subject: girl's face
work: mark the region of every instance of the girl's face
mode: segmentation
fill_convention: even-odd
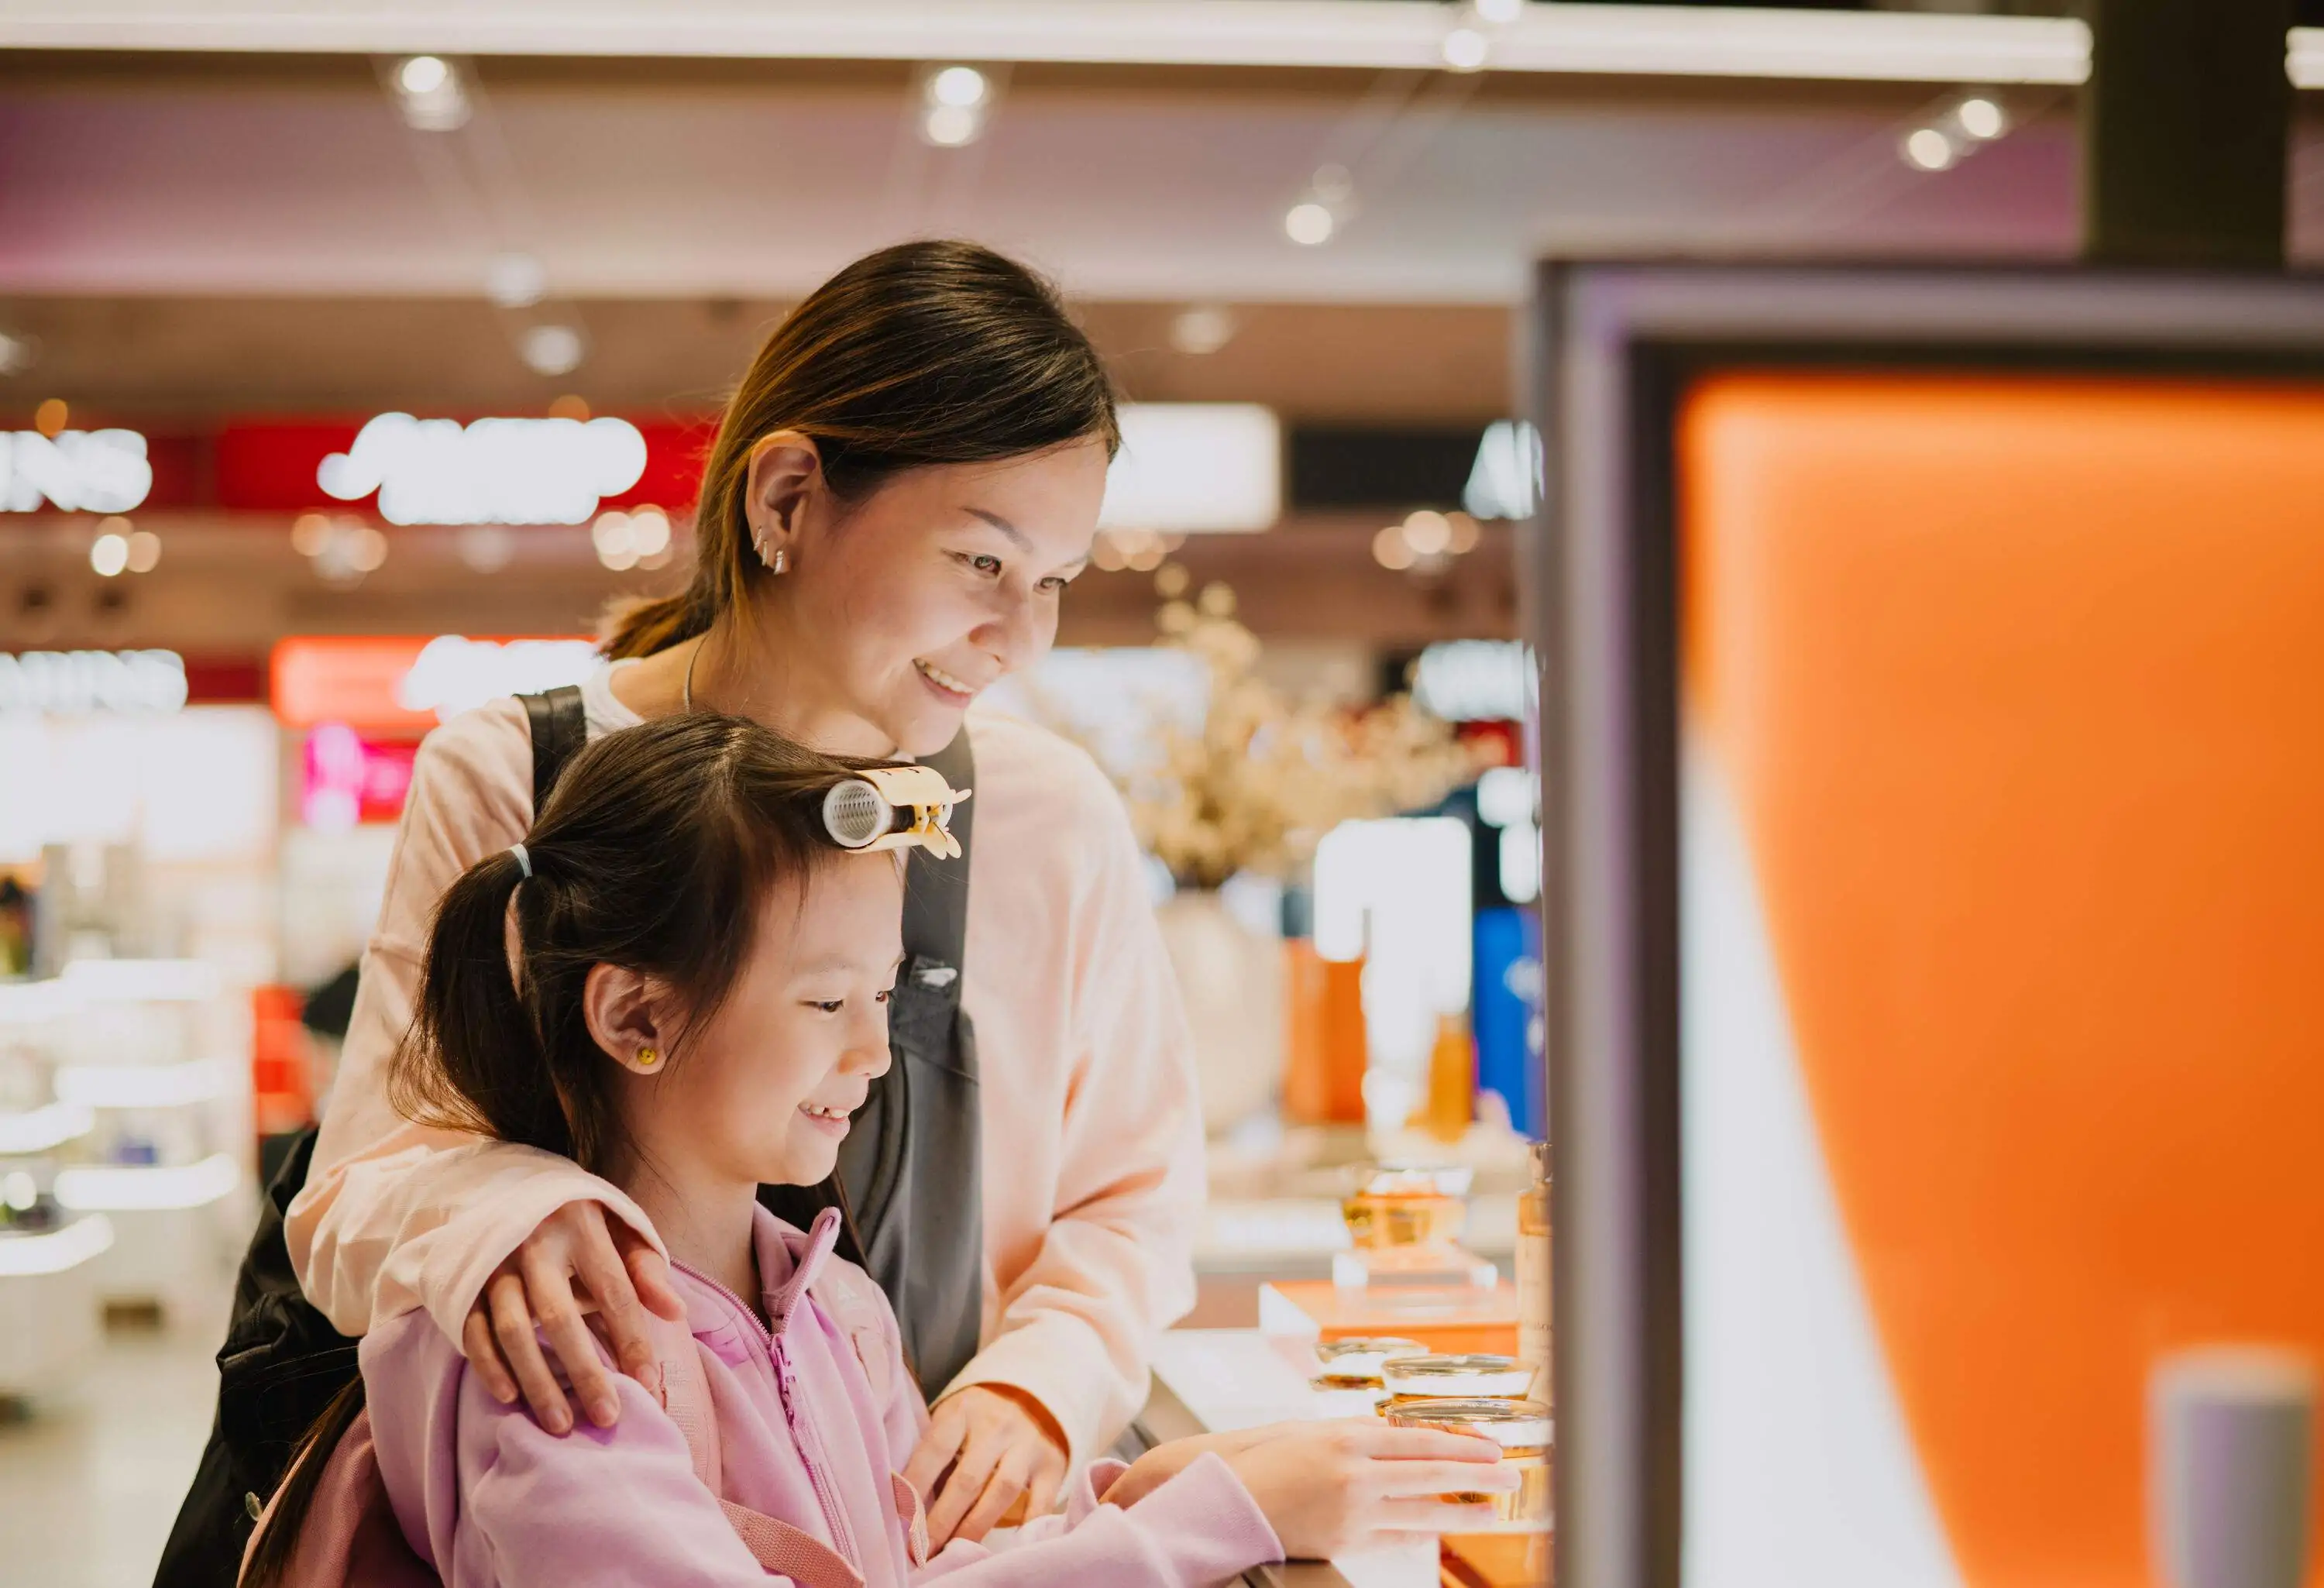
[[[831,1174],[852,1114],[889,1065],[888,1002],[900,963],[901,866],[884,854],[830,856],[812,869],[804,887],[778,886],[761,909],[752,951],[727,999],[703,1029],[686,1036],[675,1061],[655,1074],[625,1076],[624,1121],[641,1168],[677,1185],[813,1184]]]
[[[843,510],[810,464],[787,497],[786,471],[798,471],[797,449],[770,447],[752,469],[752,519],[762,543],[788,550],[789,571],[759,585],[769,608],[761,632],[775,637],[785,691],[800,705],[799,736],[825,747],[924,757],[951,742],[973,697],[997,679],[1041,658],[1054,642],[1064,588],[1087,565],[1109,462],[1102,442],[1091,439],[1001,463],[931,466],[908,472]],[[863,726],[851,734],[833,716],[851,718]]]

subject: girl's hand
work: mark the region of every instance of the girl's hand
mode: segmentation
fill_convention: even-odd
[[[1027,1517],[1043,1515],[1052,1507],[1066,1473],[1066,1441],[1047,1412],[1026,1393],[1005,1385],[979,1383],[949,1395],[933,1408],[927,1431],[905,1467],[903,1476],[927,1500],[928,1543],[933,1553],[954,1537],[978,1541],[1010,1515],[1021,1500]]]
[[[1449,1502],[1444,1494],[1514,1492],[1521,1482],[1518,1470],[1501,1463],[1501,1447],[1488,1439],[1437,1430],[1398,1428],[1372,1417],[1280,1424],[1235,1434],[1170,1442],[1146,1454],[1117,1481],[1103,1498],[1110,1503],[1130,1505],[1207,1450],[1219,1454],[1243,1483],[1276,1532],[1288,1558],[1320,1558],[1398,1543],[1412,1536],[1480,1530],[1493,1521],[1490,1504]]]
[[[521,1392],[541,1426],[558,1436],[570,1431],[574,1415],[536,1333],[536,1323],[591,1422],[610,1428],[620,1415],[615,1386],[591,1342],[594,1325],[623,1372],[650,1389],[659,1389],[659,1359],[648,1326],[647,1309],[675,1323],[687,1317],[684,1304],[670,1285],[665,1260],[650,1243],[594,1201],[575,1201],[551,1213],[489,1279],[462,1332],[461,1351],[494,1399],[511,1405]]]

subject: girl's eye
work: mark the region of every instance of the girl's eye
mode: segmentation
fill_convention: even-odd
[[[1041,581],[1041,588],[1055,593],[1061,593],[1072,583],[1071,579],[1064,576],[1051,576]]]
[[[989,576],[998,576],[1002,570],[1002,564],[1000,559],[991,554],[972,554],[965,559],[968,565],[980,573]]]
[[[881,991],[876,996],[876,1002],[881,1004],[886,1004],[891,1002],[893,994],[893,988]]]
[[[813,1001],[812,1006],[825,1013],[836,1013],[844,1007],[845,1000]]]

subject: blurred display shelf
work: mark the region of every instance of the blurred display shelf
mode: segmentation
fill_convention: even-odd
[[[1350,1250],[1351,1242],[1337,1198],[1309,1197],[1214,1198],[1206,1205],[1195,1243],[1194,1262],[1198,1274],[1302,1279],[1330,1275],[1333,1255]],[[1463,1246],[1506,1267],[1513,1260],[1517,1240],[1517,1196],[1499,1193],[1471,1196]]]
[[[92,1109],[78,1103],[59,1102],[28,1111],[0,1113],[0,1157],[29,1157],[47,1154],[89,1133],[96,1127]]]
[[[210,1059],[152,1065],[79,1064],[59,1069],[54,1077],[55,1091],[60,1099],[91,1109],[169,1108],[209,1102],[228,1094],[235,1080],[234,1066],[222,1059]]]
[[[102,1214],[87,1214],[71,1220],[52,1230],[40,1232],[0,1233],[0,1279],[46,1278],[80,1267],[109,1250],[115,1237],[110,1221]]]
[[[58,980],[62,994],[88,1002],[202,1002],[218,996],[219,980],[216,968],[206,961],[187,959],[78,959],[67,964]]]
[[[211,1205],[232,1194],[241,1183],[242,1168],[232,1155],[221,1152],[189,1165],[79,1164],[57,1172],[54,1194],[60,1205],[75,1211],[120,1213],[189,1211]]]
[[[49,1232],[0,1235],[0,1395],[32,1396],[57,1389],[97,1346],[101,1327],[96,1261],[108,1251],[115,1239],[110,1222],[102,1215],[86,1215]]]

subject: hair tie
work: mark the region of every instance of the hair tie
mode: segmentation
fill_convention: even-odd
[[[527,848],[524,844],[519,843],[510,846],[508,853],[514,857],[521,870],[523,880],[530,880],[534,876]]]

